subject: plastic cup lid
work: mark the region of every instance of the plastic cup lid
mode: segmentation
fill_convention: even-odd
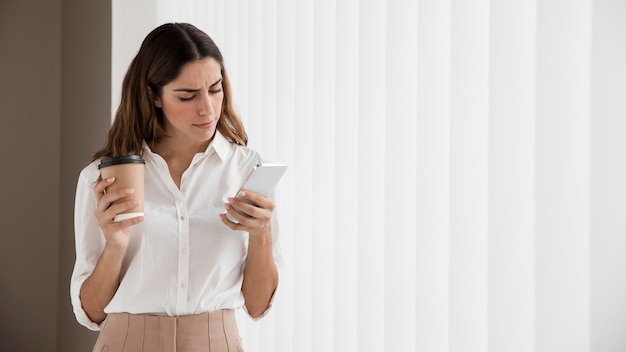
[[[110,166],[121,164],[138,163],[145,164],[145,161],[138,155],[124,155],[126,156],[111,157],[102,159],[98,167],[99,169]]]

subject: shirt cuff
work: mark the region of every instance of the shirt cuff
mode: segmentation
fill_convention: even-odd
[[[80,291],[82,286],[84,282],[90,275],[84,275],[77,278],[73,281],[71,285],[70,292],[71,302],[73,307],[73,311],[78,322],[89,329],[95,331],[101,331],[101,324],[98,324],[92,321],[91,320],[83,309],[82,304],[80,298]]]
[[[280,270],[278,270],[278,284],[271,297],[267,308],[266,309],[263,313],[256,317],[252,317],[248,311],[244,301],[243,308],[242,306],[243,309],[249,317],[251,319],[254,321],[258,321],[264,317],[270,312],[272,307],[273,307],[273,303],[277,295],[278,289],[279,291],[280,281]]]

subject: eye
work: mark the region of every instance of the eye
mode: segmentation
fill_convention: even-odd
[[[192,95],[191,97],[179,97],[179,100],[183,102],[188,101],[189,101],[195,98],[196,95]]]
[[[219,88],[217,89],[209,90],[209,93],[212,94],[217,94],[223,91],[221,90],[223,89]]]

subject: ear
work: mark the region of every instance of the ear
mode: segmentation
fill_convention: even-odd
[[[162,108],[162,102],[160,97],[155,95],[152,89],[152,88],[149,87],[148,92],[149,96],[153,103],[153,105],[159,108]]]

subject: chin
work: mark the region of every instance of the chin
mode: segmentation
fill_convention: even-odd
[[[208,142],[212,140],[215,135],[216,130],[214,129],[210,129],[212,130],[203,130],[201,134],[197,140],[199,142]]]

